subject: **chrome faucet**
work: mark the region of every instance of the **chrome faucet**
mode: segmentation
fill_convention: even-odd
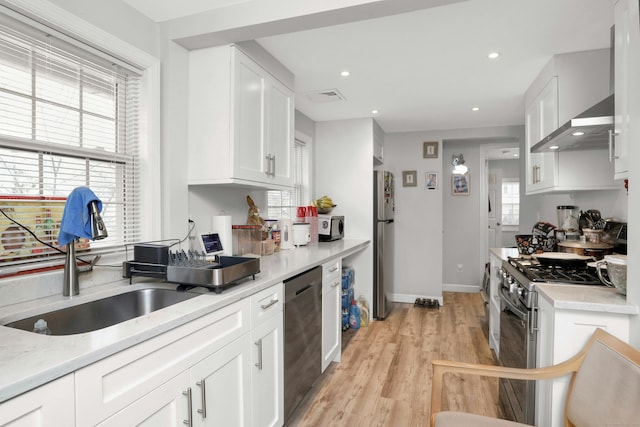
[[[78,278],[80,271],[76,262],[75,249],[76,239],[68,243],[65,259],[63,278],[63,296],[73,296],[79,294],[79,283]],[[96,200],[89,203],[91,227],[92,233],[91,240],[100,240],[109,237],[104,223],[100,215]],[[96,262],[100,259],[100,254],[91,261],[88,268],[84,268],[82,272],[91,271]]]

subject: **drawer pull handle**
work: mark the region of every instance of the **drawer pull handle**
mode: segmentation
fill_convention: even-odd
[[[332,286],[332,288],[334,288],[341,284],[341,281],[336,281]]]
[[[263,350],[262,339],[260,339],[254,343],[256,344],[254,345],[258,346],[258,361],[255,365],[261,372],[263,368]]]
[[[265,310],[270,307],[278,303],[278,299],[276,298],[272,300],[267,304],[265,305],[261,305],[261,309]]]
[[[339,267],[335,266],[331,268],[330,268],[329,272],[331,273],[336,271],[339,269],[337,268]]]
[[[190,427],[193,425],[192,422],[192,391],[191,387],[188,387],[187,390],[182,392],[183,395],[187,396],[188,404],[188,418],[187,420],[183,420],[183,424],[184,424]]]
[[[202,391],[201,395],[202,401],[202,409],[198,409],[197,412],[201,414],[203,419],[206,418],[206,385],[204,377],[203,379],[195,383],[199,386],[200,386]]]

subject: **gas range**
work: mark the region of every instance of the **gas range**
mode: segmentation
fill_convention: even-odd
[[[599,279],[596,272],[587,266],[581,267],[554,266],[542,265],[536,259],[528,258],[516,258],[510,257],[502,262],[501,292],[504,299],[508,299],[522,309],[531,310],[537,307],[537,297],[536,286],[540,284],[579,285],[605,286]]]
[[[529,281],[539,283],[569,284],[592,285],[604,286],[599,279],[596,271],[588,266],[577,266],[541,265],[538,260],[527,258],[516,258],[508,257],[508,263],[514,267],[526,277]]]

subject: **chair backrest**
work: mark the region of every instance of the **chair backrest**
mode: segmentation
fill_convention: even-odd
[[[640,422],[640,351],[601,330],[597,330],[585,348],[586,354],[581,366],[573,377],[570,386],[566,404],[565,417],[566,425],[582,427],[623,426],[638,426]]]

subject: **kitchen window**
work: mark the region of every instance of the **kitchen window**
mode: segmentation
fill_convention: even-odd
[[[54,31],[44,31],[0,14],[0,165],[0,232],[2,236],[1,264],[37,261],[58,254],[56,240],[66,197],[76,186],[89,186],[103,202],[102,216],[109,234],[108,239],[83,243],[78,247],[104,250],[140,240],[139,196],[140,166],[138,120],[140,104],[140,71],[104,54],[97,55],[92,48],[80,49],[77,43],[69,43]]]
[[[294,145],[293,169],[294,177],[294,188],[290,191],[279,191],[269,190],[267,193],[267,218],[271,219],[290,218],[295,218],[296,207],[300,205],[307,205],[307,200],[310,200],[309,196],[310,192],[309,188],[310,176],[310,158],[309,154],[310,148],[310,144],[304,142],[296,137]]]
[[[520,197],[519,186],[520,188],[519,180],[514,178],[504,178],[502,181],[502,226],[519,226],[519,205]]]

